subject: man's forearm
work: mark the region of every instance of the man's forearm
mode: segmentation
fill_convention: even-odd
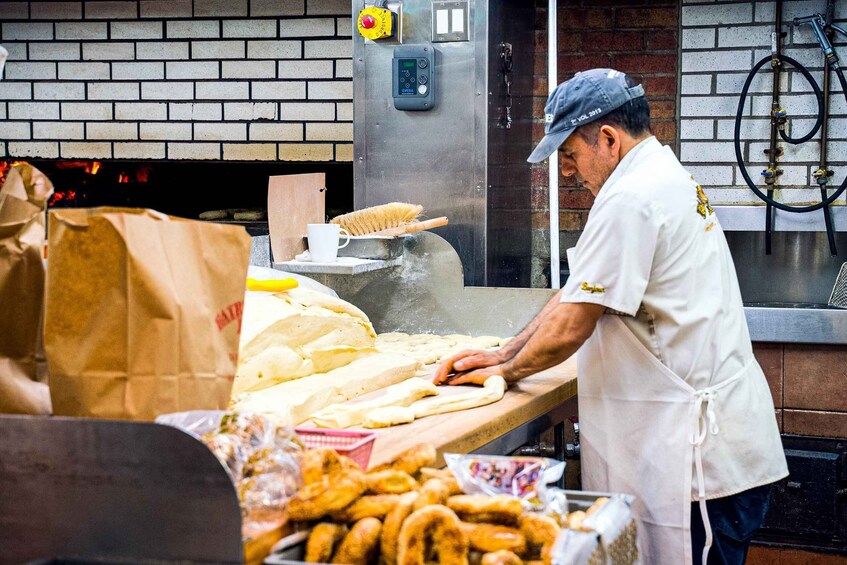
[[[562,292],[560,289],[553,297],[526,327],[526,328],[499,350],[504,362],[508,361],[515,357],[518,353],[527,343],[550,313],[561,303],[561,296]]]

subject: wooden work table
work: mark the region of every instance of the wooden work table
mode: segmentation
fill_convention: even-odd
[[[528,422],[551,411],[567,400],[577,395],[576,355],[562,364],[522,380],[510,387],[500,401],[482,407],[423,418],[412,423],[379,430],[370,459],[370,467],[386,462],[404,450],[416,444],[424,442],[433,444],[438,452],[437,466],[443,466],[443,452],[470,453]]]

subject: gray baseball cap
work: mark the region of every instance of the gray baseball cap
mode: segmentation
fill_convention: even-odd
[[[558,85],[548,98],[545,108],[545,135],[526,161],[533,163],[543,161],[556,151],[574,130],[607,114],[633,99],[644,96],[644,90],[641,84],[628,88],[625,74],[612,69],[598,68],[578,73],[569,80]]]

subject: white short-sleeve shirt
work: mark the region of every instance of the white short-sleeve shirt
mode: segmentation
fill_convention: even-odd
[[[697,390],[734,375],[753,355],[735,270],[722,229],[702,189],[679,162],[671,150],[651,136],[629,151],[600,190],[590,212],[585,229],[575,248],[568,250],[570,275],[563,289],[562,301],[600,304],[619,314],[638,339],[664,364]]]

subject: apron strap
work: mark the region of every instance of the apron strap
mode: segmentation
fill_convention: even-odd
[[[705,490],[705,482],[702,459],[702,445],[708,434],[716,435],[720,432],[716,419],[715,406],[717,399],[717,392],[711,388],[694,392],[692,399],[689,422],[689,442],[693,446],[699,504],[701,517],[705,533],[705,542],[702,557],[702,565],[707,565],[708,554],[713,541],[713,536],[711,526],[706,507]]]

